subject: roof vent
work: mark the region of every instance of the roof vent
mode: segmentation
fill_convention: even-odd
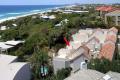
[[[102,78],[105,80],[111,80],[111,76],[110,75],[106,75]]]

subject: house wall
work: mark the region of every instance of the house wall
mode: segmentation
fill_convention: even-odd
[[[72,68],[72,72],[76,72],[76,71],[80,70],[80,68],[81,62],[85,62],[85,60],[89,60],[83,55],[79,56],[76,58],[70,61],[71,60],[60,58],[55,58],[53,59],[54,73],[56,74],[57,71],[63,68],[71,67]],[[84,65],[84,69],[87,69],[87,65]]]
[[[57,71],[63,68],[70,67],[70,65],[69,67],[70,63],[67,59],[59,58],[55,57],[54,59],[53,57],[53,61],[54,71],[55,75]]]
[[[16,75],[15,74],[14,80],[31,80],[31,73],[29,64],[24,65],[21,69],[20,69]]]
[[[78,57],[77,58],[70,62],[70,67],[72,68],[72,72],[76,72],[76,71],[80,70],[80,68],[81,62],[85,62],[85,60],[89,60],[85,57],[83,56],[85,55],[82,55]],[[87,68],[87,66],[83,67],[86,68]]]

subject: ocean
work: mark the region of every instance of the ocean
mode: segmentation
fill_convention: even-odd
[[[20,16],[32,13],[40,12],[48,10],[54,8],[63,6],[61,5],[0,5],[0,19],[5,19],[6,18]]]

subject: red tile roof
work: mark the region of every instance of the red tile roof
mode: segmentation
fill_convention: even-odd
[[[100,6],[95,8],[97,9],[95,10],[100,11],[107,11],[105,12],[109,11],[112,11],[113,9],[113,7],[111,6]]]
[[[100,58],[100,59],[104,57],[105,58],[111,61],[112,61],[113,55],[114,55],[115,45],[112,41],[107,41],[102,47],[102,48],[99,54],[98,58]]]
[[[117,39],[116,35],[107,35],[106,37],[106,41],[111,41],[115,43]]]
[[[106,41],[111,41],[115,43],[117,39],[117,36],[116,36],[118,32],[118,29],[114,28],[116,27],[111,27],[113,28],[110,28],[106,37]]]
[[[96,10],[100,11],[100,10],[104,9],[104,6],[99,6],[101,7],[96,7]]]
[[[113,7],[109,6],[107,7],[106,7],[102,10],[105,11],[109,11],[113,10]]]

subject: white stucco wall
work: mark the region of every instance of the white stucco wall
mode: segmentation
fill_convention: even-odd
[[[85,55],[81,55],[81,56],[77,58],[72,61],[71,60],[70,67],[71,67],[73,72],[78,71],[80,68],[81,62],[86,62],[84,61],[88,59],[85,57],[83,56]]]
[[[61,58],[54,58],[53,61],[54,71],[55,75],[57,71],[63,68],[69,67],[69,61],[67,59]]]

